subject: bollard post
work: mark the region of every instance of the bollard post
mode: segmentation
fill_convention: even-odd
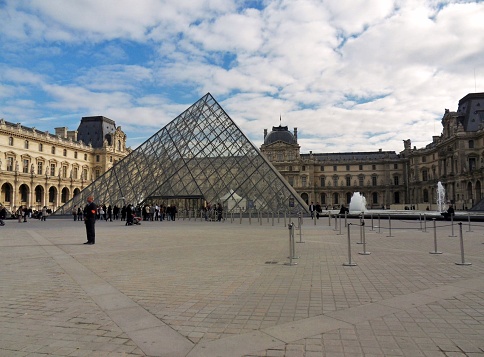
[[[366,242],[365,227],[365,223],[364,218],[361,223],[362,234],[362,238],[363,252],[359,252],[360,255],[370,255],[371,253],[366,251]]]
[[[303,220],[302,213],[299,213],[298,217],[298,221],[299,233],[300,239],[298,243],[304,243],[306,242],[302,241],[302,230]]]
[[[280,221],[280,211],[278,211],[277,214],[277,222],[279,225]]]
[[[373,213],[370,214],[371,220],[371,231],[374,231],[374,226],[373,217]]]
[[[391,219],[391,218],[392,217],[388,216],[389,224],[389,235],[386,237],[393,237],[392,234]]]
[[[339,231],[338,235],[342,235],[342,220],[340,216],[339,223]]]
[[[188,219],[190,222],[191,218],[191,210],[189,210],[188,213]]]
[[[473,232],[471,229],[471,225],[470,214],[468,211],[468,230],[465,232]]]
[[[272,226],[274,226],[274,213],[272,210]]]
[[[270,212],[268,210],[267,212],[267,223],[269,223],[270,216]]]
[[[437,242],[436,225],[436,219],[432,217],[434,229],[434,251],[432,252],[428,252],[431,254],[442,254],[442,252],[439,252],[437,249]]]
[[[381,231],[380,216],[380,214],[378,214],[378,215],[378,232],[380,235]]]
[[[424,231],[426,234],[427,230],[426,215],[426,214],[423,215],[424,219]]]
[[[260,220],[260,225],[262,225],[263,218],[263,214],[262,211],[259,211],[260,218],[259,222]]]
[[[363,223],[362,215],[359,216],[360,221],[359,225],[360,229],[360,241],[355,244],[363,244],[363,231],[362,226],[363,228],[363,224],[362,221]]]
[[[350,229],[351,223],[348,223],[347,230],[348,251],[348,263],[343,263],[343,266],[357,266],[357,264],[352,262],[351,251],[351,244],[350,233]]]
[[[457,237],[454,234],[454,225],[453,216],[455,215],[451,214],[450,216],[451,220],[451,235],[448,237]]]
[[[289,233],[289,263],[285,263],[285,265],[291,265],[289,266],[296,265],[298,264],[292,260],[295,259],[295,254],[294,235],[294,225],[295,224],[291,223],[288,225]]]
[[[284,211],[284,224],[286,227],[286,222],[287,224],[286,220],[287,221],[286,217],[287,219],[286,215],[286,211]]]
[[[328,211],[328,225],[331,226],[331,213],[332,212]]]
[[[339,216],[339,213],[337,216],[336,213],[334,217],[335,219],[335,224],[334,231],[337,231],[337,220]]]
[[[316,226],[317,216],[319,214],[317,211],[316,214],[313,220],[314,222],[314,226]]]
[[[251,225],[251,210],[249,210],[249,225]]]
[[[422,225],[422,215],[420,212],[419,217],[419,223],[420,227],[419,230],[421,231],[423,230]]]
[[[460,239],[461,257],[461,262],[459,263],[456,262],[455,264],[458,265],[472,265],[472,263],[466,262],[465,263],[464,250],[464,244],[462,230],[462,224],[463,223],[459,222],[459,233]]]
[[[345,211],[345,227],[347,227],[347,213],[349,212]]]
[[[242,224],[242,209],[240,206],[239,211],[239,216],[240,224]]]

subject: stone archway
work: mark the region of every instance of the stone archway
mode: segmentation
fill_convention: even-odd
[[[39,185],[37,185],[34,190],[34,198],[35,204],[38,210],[39,209],[45,205],[44,198],[45,197],[44,194],[45,191],[43,186]]]
[[[19,196],[19,200],[21,205],[23,205],[30,206],[31,202],[30,201],[30,187],[26,184],[21,184],[19,187],[19,192],[18,190]]]

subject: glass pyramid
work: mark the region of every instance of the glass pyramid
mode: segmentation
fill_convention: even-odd
[[[179,209],[199,209],[194,205],[203,205],[207,202],[222,204],[226,212],[237,212],[255,209],[267,212],[308,212],[307,205],[271,164],[249,140],[210,94],[208,93],[200,99],[104,174],[92,183],[71,200],[57,210],[57,213],[70,213],[75,205],[83,207],[88,196],[92,195],[97,204],[116,205],[120,206],[124,204],[143,205],[147,203],[167,204],[175,199]]]

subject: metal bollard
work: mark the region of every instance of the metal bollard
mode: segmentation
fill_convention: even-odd
[[[436,219],[432,217],[434,229],[434,251],[432,252],[428,252],[431,254],[442,254],[442,252],[439,252],[437,249],[437,242],[436,225]]]
[[[361,214],[359,217],[360,223],[359,221],[360,233],[360,241],[355,244],[363,244],[363,229],[362,231],[363,223],[363,217]]]
[[[251,212],[249,209],[249,225],[251,225]]]
[[[378,215],[378,232],[380,235],[381,231],[380,216],[380,214],[378,214]]]
[[[337,220],[339,216],[339,214],[334,216],[335,220],[335,224],[334,231],[337,231]]]
[[[306,242],[302,241],[302,230],[303,220],[302,213],[299,213],[298,219],[298,223],[299,233],[300,239],[298,243],[304,243]]]
[[[357,266],[357,264],[352,262],[351,251],[351,246],[350,229],[351,223],[349,223],[347,227],[348,248],[348,263],[343,263],[343,266]]]
[[[371,220],[371,231],[374,231],[374,226],[373,217],[373,213],[370,214]]]
[[[259,216],[260,225],[262,225],[263,218],[263,214],[260,210],[259,213],[260,218]]]
[[[338,235],[342,235],[342,220],[340,216],[339,223],[339,231]]]
[[[361,229],[360,227],[362,234],[362,238],[363,252],[359,252],[360,255],[370,255],[371,253],[366,251],[366,242],[365,227],[365,223],[364,218],[361,223]]]
[[[419,214],[419,222],[420,226],[419,230],[422,231],[423,230],[422,225],[422,214]]]
[[[331,226],[331,213],[332,212],[328,211],[328,225]]]
[[[188,219],[190,222],[191,218],[191,210],[189,210],[188,215]]]
[[[285,265],[291,265],[289,266],[296,265],[297,265],[297,263],[292,261],[294,260],[292,259],[297,259],[297,257],[295,257],[295,253],[294,234],[294,225],[295,224],[291,223],[288,225],[289,233],[289,263],[285,263]]]
[[[427,231],[426,214],[423,215],[424,219],[424,232],[426,233]]]
[[[389,217],[388,215],[389,223],[389,235],[386,237],[393,237],[392,234],[391,219],[390,215]]]
[[[452,232],[450,236],[448,237],[457,237],[454,234],[454,227],[453,216],[455,215],[451,214],[450,216],[451,220],[451,232]]]
[[[285,227],[287,223],[286,220],[287,222],[286,211],[284,211],[284,212],[284,223]]]
[[[274,213],[272,210],[272,226],[274,226]]]
[[[456,262],[455,264],[458,265],[472,265],[472,263],[466,262],[465,263],[464,250],[464,246],[462,230],[462,224],[463,223],[459,222],[459,228],[460,234],[459,232],[460,238],[461,257],[461,262],[459,263]]]
[[[471,226],[470,213],[468,213],[468,230],[465,232],[474,232],[471,230]]]
[[[349,212],[345,211],[345,227],[347,227],[347,213]],[[340,232],[341,234],[341,231]]]
[[[277,214],[277,222],[279,225],[280,221],[280,211],[278,211]]]
[[[239,208],[240,220],[240,224],[242,224],[242,208]]]

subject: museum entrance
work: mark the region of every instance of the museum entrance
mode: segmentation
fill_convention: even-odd
[[[143,203],[144,206],[145,204],[152,205],[164,205],[165,207],[169,205],[171,206],[176,205],[178,212],[184,211],[188,211],[199,210],[204,207],[205,203],[204,197],[200,195],[191,195],[189,196],[151,196],[146,199]]]

